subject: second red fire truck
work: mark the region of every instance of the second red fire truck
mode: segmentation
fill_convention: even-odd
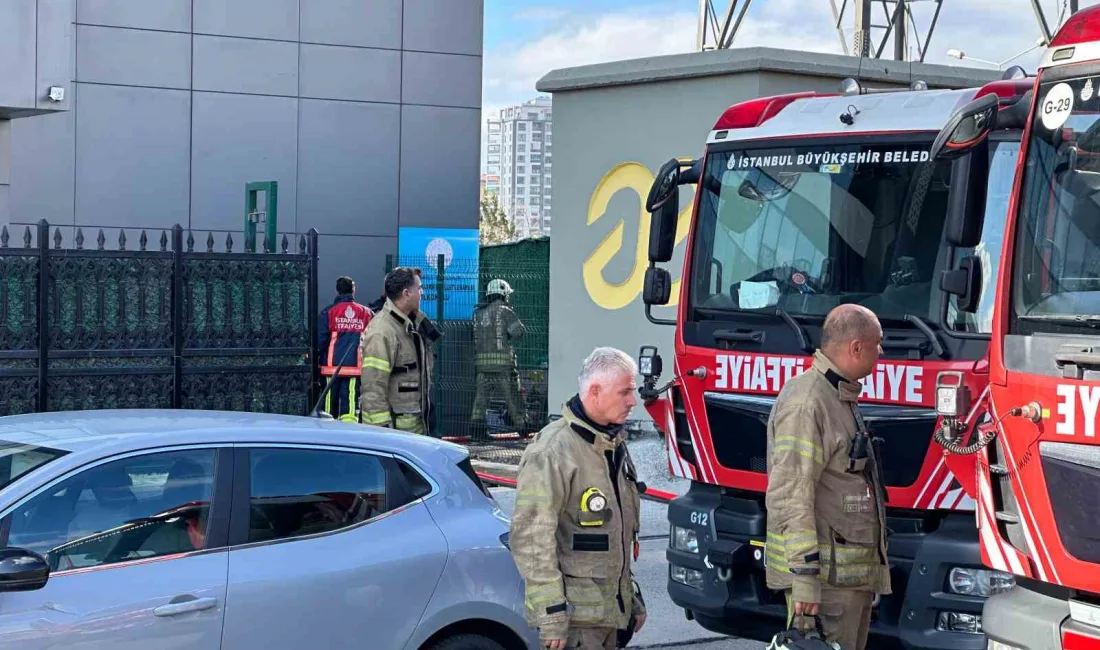
[[[647,203],[653,215],[644,295],[649,319],[676,327],[669,382],[659,386],[663,360],[655,348],[643,348],[640,358],[646,407],[666,439],[671,473],[691,481],[688,492],[670,504],[669,591],[672,600],[706,628],[764,640],[783,627],[786,613],[782,595],[767,589],[764,576],[766,517],[766,422],[775,397],[788,379],[808,368],[826,313],[841,303],[859,303],[875,311],[883,325],[885,353],[876,371],[862,382],[861,411],[875,435],[882,439],[883,473],[887,487],[893,594],[877,603],[872,630],[874,647],[985,648],[981,615],[985,598],[1012,586],[1011,574],[982,567],[974,521],[975,456],[946,455],[933,439],[938,423],[934,400],[939,373],[955,373],[976,396],[985,390],[989,371],[986,354],[992,327],[992,287],[1020,140],[1020,129],[999,129],[990,135],[983,168],[971,160],[932,160],[930,145],[957,109],[982,96],[1004,113],[1021,110],[1019,100],[1032,85],[1025,79],[1008,79],[972,89],[871,92],[849,79],[838,96],[800,94],[762,98],[729,107],[710,131],[703,158],[689,162],[673,160],[660,169]],[[676,320],[654,319],[648,308],[670,300],[671,276],[657,264],[671,261],[679,208],[678,186],[696,186]],[[952,244],[944,227],[981,208],[984,227],[967,247]]]

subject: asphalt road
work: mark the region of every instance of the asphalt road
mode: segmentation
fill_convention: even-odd
[[[646,624],[631,642],[630,648],[646,648],[708,650],[761,650],[763,643],[723,636],[709,632],[694,622],[686,619],[682,609],[676,607],[668,597],[666,586],[668,571],[665,555],[668,530],[664,504],[642,501],[641,552],[635,567],[635,577],[638,581],[647,605],[648,615]],[[514,504],[514,491],[509,488],[493,488],[492,492],[503,510],[510,514]],[[661,489],[670,489],[663,485]]]

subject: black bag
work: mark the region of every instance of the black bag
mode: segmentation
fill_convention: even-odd
[[[634,634],[634,628],[637,620],[635,614],[632,612],[626,629],[621,629],[617,631],[617,637],[616,648],[621,649],[626,648]],[[633,580],[633,589],[635,595],[644,606],[645,602],[641,594],[640,588],[637,582]]]
[[[765,650],[842,650],[838,643],[825,641],[826,637],[819,616],[813,616],[816,629],[808,632],[802,632],[794,627],[793,620],[790,628],[775,635]]]

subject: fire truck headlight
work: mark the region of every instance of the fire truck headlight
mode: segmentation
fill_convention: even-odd
[[[993,570],[956,567],[951,570],[948,576],[948,591],[952,593],[972,596],[987,597],[1005,592],[1015,586],[1015,578],[1010,574]]]
[[[697,534],[694,529],[680,527],[674,525],[670,527],[670,545],[673,549],[698,554],[699,548]]]
[[[1015,646],[1014,646],[991,639],[989,639],[987,643],[987,650],[1023,650],[1025,649]]]
[[[705,579],[704,575],[701,571],[673,564],[670,567],[670,575],[672,580],[686,586],[698,589],[703,589],[705,585]]]

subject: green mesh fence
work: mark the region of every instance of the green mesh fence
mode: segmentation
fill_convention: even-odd
[[[514,463],[523,441],[515,436],[518,422],[525,422],[529,431],[541,428],[547,421],[548,306],[549,300],[549,237],[481,248],[478,260],[454,258],[449,262],[436,260],[435,268],[429,267],[424,256],[407,257],[388,256],[386,270],[399,266],[422,268],[424,297],[420,308],[436,323],[443,335],[437,344],[433,396],[433,436],[465,438],[484,432],[472,424],[479,383],[485,396],[485,437],[471,442],[478,457]],[[507,404],[510,400],[499,380],[477,376],[474,314],[477,307],[485,303],[487,285],[494,279],[506,280],[513,290],[507,304],[523,324],[526,333],[513,342],[516,358],[515,374],[507,380],[518,384],[519,403],[525,411],[525,420],[516,420]],[[436,298],[441,294],[444,298],[442,306]]]

